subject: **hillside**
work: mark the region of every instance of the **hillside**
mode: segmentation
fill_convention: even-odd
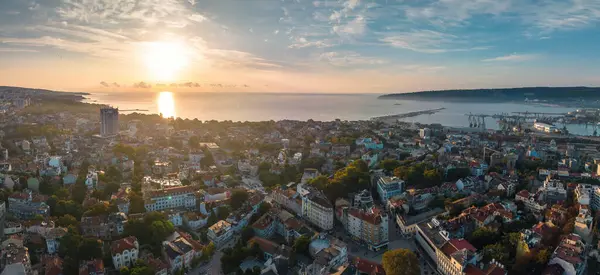
[[[551,101],[560,100],[565,100],[569,101],[582,99],[589,100],[595,100],[600,99],[600,87],[525,87],[521,88],[482,89],[458,90],[449,90],[427,91],[391,94],[383,95],[378,98],[383,99],[399,99],[422,100],[440,100],[483,101],[522,101],[527,98],[531,100],[535,99]]]

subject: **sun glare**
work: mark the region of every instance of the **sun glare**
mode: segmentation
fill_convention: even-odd
[[[180,72],[187,64],[187,51],[184,44],[177,42],[153,42],[147,44],[144,50],[144,59],[146,67],[154,81],[171,81],[175,80]]]
[[[176,117],[175,108],[175,104],[172,92],[168,92],[164,91],[166,92],[160,92],[157,101],[159,113],[163,116],[161,117],[167,118]]]

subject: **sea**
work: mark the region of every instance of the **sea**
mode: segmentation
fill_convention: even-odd
[[[445,108],[439,112],[400,119],[407,122],[417,122],[425,124],[437,123],[452,127],[469,127],[469,120],[467,114],[485,114],[489,115],[518,112],[563,113],[577,110],[577,108],[520,102],[488,103],[428,101],[384,99],[378,99],[379,94],[306,94],[270,93],[181,92],[147,92],[120,92],[90,93],[83,102],[105,104],[120,108],[121,113],[134,112],[131,110],[147,110],[137,112],[161,114],[166,117],[177,117],[204,120],[259,121],[276,120],[302,120],[329,121],[337,119],[346,120],[366,120],[379,116],[393,115],[430,109]],[[584,135],[593,135],[595,127],[582,125],[568,124],[567,128],[571,134]],[[496,119],[489,117],[486,121],[486,129],[500,129]],[[561,130],[563,125],[557,125]]]

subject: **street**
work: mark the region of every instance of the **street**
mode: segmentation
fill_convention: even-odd
[[[350,258],[361,258],[381,264],[383,255],[386,251],[403,248],[411,250],[419,255],[424,255],[419,252],[413,238],[403,238],[394,221],[389,222],[389,240],[388,249],[385,249],[378,252],[369,251],[366,247],[356,244],[354,241],[350,240],[346,232],[342,229],[336,231],[336,236],[342,237],[348,246],[348,253]],[[421,256],[419,259],[419,263],[421,270],[421,274],[426,275],[431,275],[438,274],[433,267]]]

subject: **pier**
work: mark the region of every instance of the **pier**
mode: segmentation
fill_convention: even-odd
[[[413,117],[426,114],[430,114],[428,115],[434,114],[440,111],[446,109],[444,108],[438,108],[436,109],[431,109],[418,111],[405,113],[401,114],[383,116],[375,117],[371,118],[371,120],[377,120],[396,119],[400,119],[404,118]]]

